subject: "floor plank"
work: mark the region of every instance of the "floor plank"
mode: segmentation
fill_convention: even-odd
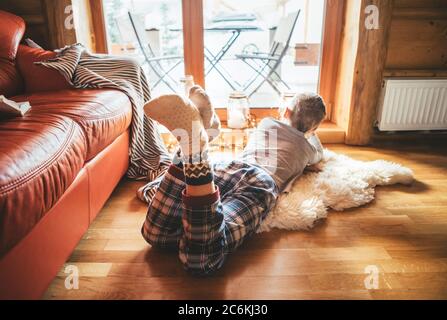
[[[231,256],[221,271],[212,277],[200,278],[190,276],[182,269],[175,252],[161,252],[153,249],[141,238],[140,231],[147,207],[135,197],[135,191],[143,183],[123,180],[82,239],[73,253],[47,290],[44,299],[447,299],[447,147],[411,145],[402,144],[377,147],[351,147],[343,145],[329,145],[330,150],[346,154],[360,160],[383,159],[400,163],[409,167],[414,171],[417,181],[411,186],[396,185],[376,188],[376,200],[366,206],[341,212],[330,211],[328,219],[309,232],[274,231],[255,235]],[[80,273],[79,290],[69,290],[65,288],[65,266],[76,265]],[[364,282],[367,275],[364,269],[373,265],[379,272],[379,288],[367,289]]]

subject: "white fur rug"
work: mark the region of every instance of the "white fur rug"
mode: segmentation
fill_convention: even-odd
[[[316,221],[327,217],[328,207],[338,211],[366,204],[374,200],[375,186],[379,185],[404,184],[411,184],[413,180],[413,174],[412,170],[395,163],[382,160],[366,162],[355,160],[344,155],[334,153],[326,149],[324,153],[324,159],[318,166],[321,172],[315,173],[306,173],[295,182],[290,193],[282,194],[273,212],[269,214],[258,232],[268,231],[274,228],[293,230],[307,230],[313,227]]]

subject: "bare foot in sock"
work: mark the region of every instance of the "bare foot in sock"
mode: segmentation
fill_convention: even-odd
[[[145,104],[144,111],[147,116],[163,125],[170,130],[172,134],[176,137],[179,142],[183,155],[187,157],[203,153],[207,148],[208,136],[205,130],[199,110],[188,98],[183,98],[179,95],[171,94],[169,95],[163,95],[152,100]]]
[[[210,142],[218,136],[220,132],[220,126],[221,126],[219,118],[215,112],[214,108],[211,102],[209,97],[203,88],[198,85],[194,85],[189,92],[189,97],[194,104],[195,104],[199,111],[203,121],[203,124],[208,134]]]

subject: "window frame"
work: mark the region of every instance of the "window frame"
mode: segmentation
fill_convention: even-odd
[[[334,104],[337,74],[338,70],[338,59],[340,50],[345,4],[345,0],[325,0],[325,6],[321,52],[318,92],[325,100],[327,108],[327,120],[331,121],[335,112],[335,108]],[[183,45],[184,49],[184,64],[185,74],[192,74],[196,83],[206,88],[204,69],[204,49],[203,0],[182,0]],[[94,24],[94,34],[97,44],[96,48],[98,52],[107,50],[105,19],[97,19]],[[270,108],[252,108],[251,112],[256,118],[260,119],[267,116],[276,116],[278,106],[273,106]],[[90,9],[93,14],[99,13],[100,18],[104,16],[103,9],[103,0],[90,0]],[[227,117],[225,108],[220,108],[218,111],[220,117],[225,123]]]
[[[345,0],[325,0],[325,10],[324,15],[319,77],[318,86],[318,93],[324,98],[327,108],[327,120],[331,121],[334,110],[334,102],[338,64],[337,63],[340,49],[344,12]],[[206,88],[204,73],[204,51],[203,6],[203,0],[182,0],[184,37],[185,74],[192,74],[196,82]],[[273,106],[270,108],[252,108],[251,112],[256,118],[261,119],[267,116],[276,116],[278,106]],[[225,108],[219,108],[218,113],[222,120],[225,122],[227,117]]]

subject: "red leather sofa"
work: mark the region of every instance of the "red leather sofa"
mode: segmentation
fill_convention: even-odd
[[[64,263],[127,169],[129,157],[129,127],[132,115],[130,102],[126,95],[117,90],[87,90],[67,89],[55,80],[58,75],[50,76],[42,68],[42,73],[34,72],[30,75],[27,69],[19,69],[17,63],[29,50],[19,45],[25,30],[25,23],[21,18],[0,10],[0,93],[15,101],[30,101],[32,108],[24,117],[4,118],[0,115],[0,299],[35,299],[41,297],[51,281]],[[45,84],[45,91],[33,92],[30,83],[39,84]]]

